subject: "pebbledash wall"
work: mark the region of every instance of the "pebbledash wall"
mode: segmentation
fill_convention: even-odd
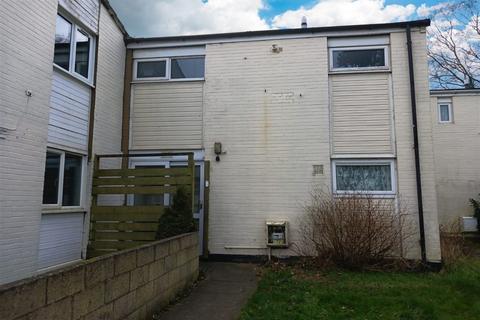
[[[147,244],[143,246],[99,257],[44,275],[23,280],[0,287],[0,319],[8,320],[60,319],[64,320],[83,319],[151,319],[153,314],[170,302],[174,297],[197,279],[199,262],[198,257],[198,233],[189,233]]]

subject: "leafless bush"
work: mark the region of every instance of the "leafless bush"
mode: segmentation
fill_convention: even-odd
[[[394,199],[380,198],[362,194],[351,194],[340,196],[336,196],[318,191],[312,192],[311,201],[305,207],[305,213],[301,222],[301,241],[297,248],[301,250],[301,254],[315,257],[323,265],[327,260],[338,266],[354,269],[376,268],[383,265],[393,257],[402,257],[405,250],[404,246],[405,240],[413,234],[412,229],[409,225],[406,212],[400,209]]]
[[[441,248],[442,258],[444,262],[447,266],[454,264],[463,258],[468,254],[467,249],[465,238],[462,232],[461,222],[459,219],[449,223],[440,225],[440,234]]]

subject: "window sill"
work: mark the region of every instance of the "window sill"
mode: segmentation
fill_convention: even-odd
[[[86,209],[81,207],[43,207],[41,211],[42,215],[53,214],[59,214],[78,213],[86,213]]]
[[[331,70],[329,71],[329,75],[340,74],[352,74],[371,73],[391,73],[391,69],[367,69],[363,70],[359,69],[358,70],[354,69],[350,70]]]
[[[392,199],[396,198],[396,194],[392,193],[379,193],[359,192],[334,192],[334,197],[338,197],[339,198],[344,197],[355,196],[364,197],[377,198],[388,199]]]
[[[205,80],[205,78],[198,78],[192,79],[194,78],[190,79],[160,79],[144,80],[136,79],[130,82],[132,83],[130,84],[147,83],[163,83],[182,82],[204,82]]]
[[[58,71],[65,75],[74,79],[92,88],[95,88],[95,86],[88,80],[82,77],[70,72],[59,66],[55,64],[53,64],[53,66],[54,70]]]

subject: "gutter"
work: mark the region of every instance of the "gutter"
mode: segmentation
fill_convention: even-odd
[[[401,22],[374,24],[348,25],[338,26],[315,27],[305,28],[280,29],[253,31],[233,32],[225,33],[203,34],[194,35],[174,36],[152,37],[128,37],[126,40],[127,44],[135,43],[156,42],[162,42],[177,41],[181,42],[196,41],[203,41],[215,39],[255,37],[268,36],[291,35],[296,35],[320,33],[331,32],[356,31],[360,30],[367,31],[387,29],[391,28],[400,29],[408,27],[426,27],[430,25],[430,19],[425,19],[423,20],[417,20]]]
[[[417,113],[416,100],[415,83],[414,74],[413,57],[411,35],[411,26],[407,23],[406,28],[407,47],[408,55],[408,62],[409,74],[412,120],[412,124],[414,143],[415,168],[416,176],[417,199],[418,205],[420,239],[421,257],[423,263],[427,263],[426,254],[425,228],[424,223],[423,197],[422,193],[421,172],[420,162],[419,145],[418,136]]]

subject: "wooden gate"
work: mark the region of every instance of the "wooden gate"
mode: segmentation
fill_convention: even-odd
[[[95,155],[94,170],[92,186],[92,201],[90,221],[90,235],[87,256],[91,257],[144,244],[155,240],[156,233],[158,226],[158,221],[165,208],[163,204],[151,205],[135,205],[135,195],[159,195],[174,194],[180,187],[184,187],[191,200],[193,209],[194,193],[194,170],[195,166],[193,153],[163,153],[159,154],[117,155]],[[188,156],[188,167],[156,168],[128,168],[128,160],[133,157],[149,157],[156,156],[161,157],[176,156]],[[118,168],[103,169],[100,161],[106,159],[113,160],[117,159]]]

